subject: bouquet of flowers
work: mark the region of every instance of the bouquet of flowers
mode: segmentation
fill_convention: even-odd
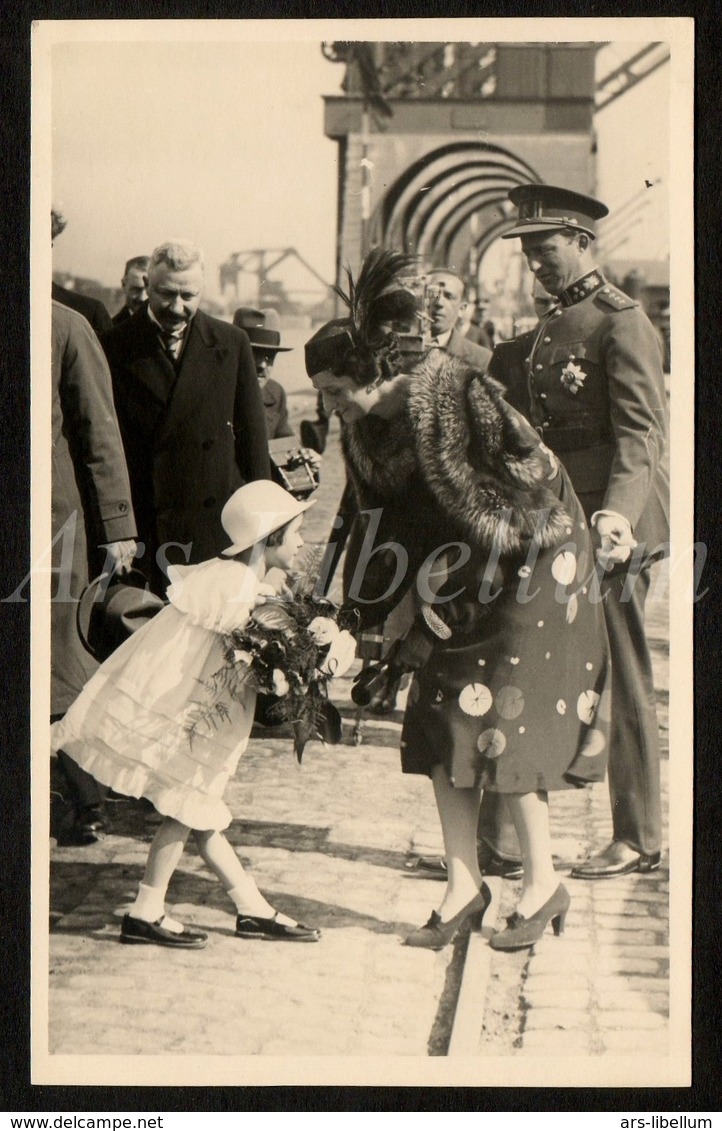
[[[289,597],[268,597],[254,609],[245,627],[222,636],[224,665],[202,684],[208,693],[207,701],[194,703],[186,719],[186,728],[191,741],[198,730],[223,725],[230,717],[227,700],[241,698],[250,687],[258,693],[257,716],[270,725],[290,723],[294,733],[294,750],[300,763],[306,742],[316,736],[333,745],[341,741],[342,729],[340,714],[328,698],[328,685],[333,678],[343,675],[353,662],[357,645],[351,631],[357,627],[358,615],[355,610],[341,608],[310,590],[308,582],[318,576],[308,565],[303,577],[296,576]]]

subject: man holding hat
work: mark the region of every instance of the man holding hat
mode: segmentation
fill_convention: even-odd
[[[507,399],[535,425],[543,439],[565,465],[591,527],[597,530],[599,561],[605,566],[602,587],[613,669],[609,778],[614,838],[607,847],[571,871],[576,878],[599,879],[634,872],[649,872],[659,867],[661,842],[660,755],[650,656],[644,630],[644,612],[651,563],[664,555],[668,539],[668,477],[662,463],[667,431],[665,393],[660,352],[654,329],[637,302],[607,282],[594,263],[595,223],[609,212],[602,202],[566,189],[536,183],[513,188],[508,197],[518,208],[517,221],[501,238],[520,238],[522,251],[536,279],[558,302],[525,339],[529,346],[521,365],[506,373]]]
[[[131,502],[131,489],[114,407],[110,374],[100,345],[87,320],[78,313],[53,300],[52,305],[52,458],[51,467],[52,535],[52,568],[57,579],[50,604],[51,660],[51,721],[63,717],[97,667],[82,645],[77,622],[78,603],[90,577],[103,566],[122,575],[131,568],[136,548],[136,523]],[[63,829],[63,835],[79,844],[90,844],[108,827],[104,807],[105,790],[60,749],[59,762],[65,776],[73,812],[73,828]]]

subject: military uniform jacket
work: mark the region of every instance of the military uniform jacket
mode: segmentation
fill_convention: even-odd
[[[530,420],[547,444],[563,461],[588,518],[597,510],[615,511],[628,519],[638,543],[645,543],[650,552],[668,540],[669,477],[662,462],[667,434],[667,415],[661,356],[654,329],[639,305],[593,270],[560,296],[561,305],[545,316],[536,330],[496,347],[489,372],[506,386],[508,401]]]
[[[271,477],[264,409],[247,334],[198,310],[189,325],[179,363],[175,367],[165,352],[145,306],[102,338],[111,371],[116,408],[127,460],[139,537],[146,545],[146,556],[139,562],[157,589],[162,582],[150,560],[163,545],[177,542],[189,550],[168,549],[167,560],[194,563],[216,556],[229,543],[219,517],[229,496],[245,482]]]

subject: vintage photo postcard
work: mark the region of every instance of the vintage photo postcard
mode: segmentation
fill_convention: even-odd
[[[705,547],[694,544],[693,21],[687,18],[508,20],[39,20],[32,31],[32,564],[4,600],[24,600],[32,589],[32,1084],[306,1085],[669,1088],[691,1083],[692,733],[692,615],[705,586]]]

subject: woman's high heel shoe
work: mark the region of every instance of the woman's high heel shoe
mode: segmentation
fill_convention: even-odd
[[[426,924],[409,935],[405,941],[405,945],[436,950],[440,950],[451,942],[465,921],[469,919],[471,930],[480,930],[485,912],[491,902],[491,893],[487,883],[482,883],[479,893],[450,920],[443,922],[435,910]]]
[[[567,911],[570,905],[570,897],[565,887],[561,883],[554,893],[538,910],[535,914],[527,918],[516,912],[507,918],[507,926],[503,931],[495,932],[490,941],[490,947],[499,950],[516,950],[532,946],[541,938],[547,925],[550,921],[556,937],[563,933]]]

